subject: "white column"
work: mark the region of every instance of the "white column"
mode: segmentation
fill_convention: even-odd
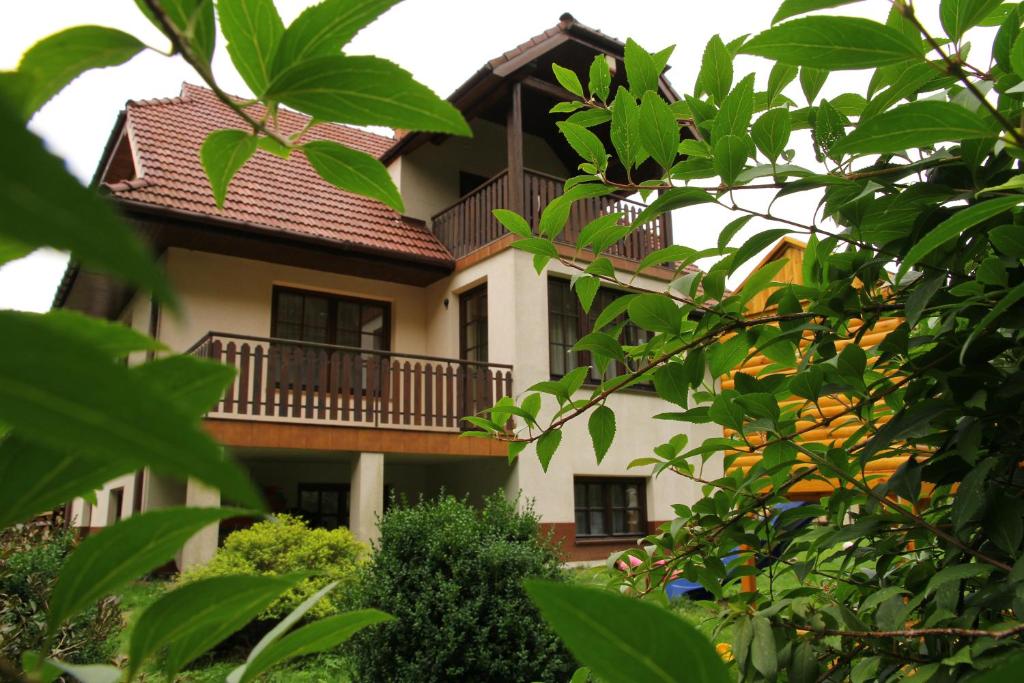
[[[219,523],[213,523],[198,532],[186,542],[181,551],[178,563],[179,567],[182,571],[190,567],[208,562],[216,552],[218,544]],[[221,498],[219,490],[207,486],[193,479],[189,479],[186,488],[185,502],[187,507],[221,507]]]
[[[350,521],[349,528],[358,539],[367,543],[377,540],[379,533],[376,520],[383,514],[384,494],[384,455],[380,453],[359,453],[356,458],[353,465],[350,492]]]

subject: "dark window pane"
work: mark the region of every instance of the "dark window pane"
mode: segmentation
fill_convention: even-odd
[[[641,515],[640,510],[632,509],[626,512],[626,533],[644,533],[645,530],[642,528]]]
[[[338,513],[339,496],[337,491],[324,491],[321,495],[321,511],[325,513]]]
[[[618,508],[623,507],[623,503],[624,499],[623,494],[623,488],[617,485],[612,485],[612,506]]]
[[[593,507],[594,506],[603,505],[602,484],[590,484],[588,487],[588,504]]]
[[[319,492],[315,490],[303,490],[300,494],[300,509],[306,513],[319,513]]]
[[[334,515],[323,515],[320,519],[320,527],[330,530],[338,528],[338,517]]]
[[[615,510],[612,514],[612,533],[615,534],[627,533],[626,525],[625,512],[621,510]]]
[[[604,520],[604,511],[592,511],[589,516],[590,526],[590,535],[606,535]]]
[[[587,526],[587,521],[588,513],[583,510],[576,510],[575,515],[576,535],[587,535],[589,532]]]
[[[575,507],[579,508],[586,507],[586,487],[581,483],[574,483],[574,491]]]
[[[302,322],[303,310],[303,299],[302,295],[289,292],[279,292],[277,303],[277,319],[281,321],[298,324]]]

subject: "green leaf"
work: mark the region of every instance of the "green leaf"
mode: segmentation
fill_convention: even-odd
[[[736,271],[741,265],[783,236],[787,235],[792,231],[782,228],[776,228],[757,233],[749,238],[732,256],[728,273],[730,275]]]
[[[82,343],[82,337],[64,332],[48,323],[45,316],[0,310],[0,393],[0,421],[14,428],[21,435],[59,451],[76,453],[93,461],[128,463],[136,468],[147,467],[183,478],[191,476],[222,490],[227,497],[257,508],[260,501],[246,472],[223,456],[223,449],[198,428],[197,419],[181,410],[175,400],[134,372],[95,347]]]
[[[29,88],[17,102],[20,114],[26,120],[62,89],[84,72],[92,69],[116,66],[128,61],[144,49],[145,45],[133,36],[115,29],[99,26],[76,26],[48,36],[34,45],[24,54],[18,67],[18,72],[28,77]]]
[[[595,134],[582,126],[565,121],[561,121],[556,124],[559,129],[570,145],[579,156],[588,161],[595,164],[600,168],[604,167],[607,154],[603,144]]]
[[[627,311],[629,304],[639,295],[627,294],[618,297],[614,299],[600,312],[595,321],[592,330],[597,331],[614,322]]]
[[[611,76],[609,65],[605,55],[599,54],[593,58],[589,71],[589,90],[592,98],[596,98],[602,101],[607,101],[610,92]]]
[[[640,140],[649,155],[666,170],[672,167],[677,156],[680,139],[679,125],[674,114],[669,106],[656,91],[649,91],[644,94],[640,108]]]
[[[244,514],[244,510],[233,508],[167,508],[132,516],[85,538],[66,560],[51,594],[47,616],[48,634],[52,637],[63,623],[104,596],[114,592],[123,585],[170,561],[185,542],[199,530],[220,520]]]
[[[840,353],[837,359],[837,369],[842,377],[857,382],[862,381],[863,375],[866,369],[866,352],[857,344],[848,344]]]
[[[1019,35],[1014,42],[1009,55],[1010,65],[1014,73],[1018,76],[1024,75],[1024,42]]]
[[[337,55],[359,31],[395,4],[399,0],[325,0],[304,10],[286,30],[280,41],[274,60],[274,76],[296,64],[316,57]]]
[[[861,122],[841,141],[834,146],[832,152],[837,155],[899,152],[912,148],[927,147],[939,142],[991,137],[996,131],[991,120],[953,103],[937,101],[918,101],[905,104]]]
[[[12,240],[0,238],[0,266],[13,261],[17,260],[26,256],[34,251],[34,247]]]
[[[768,107],[773,106],[785,87],[797,77],[798,71],[797,67],[780,63],[776,63],[772,68],[769,74],[767,91]]]
[[[887,109],[897,102],[915,95],[924,85],[935,78],[935,67],[928,62],[924,62],[899,69],[898,75],[888,88],[876,94],[865,107],[861,115],[861,121],[868,119]]]
[[[653,377],[655,389],[659,397],[666,400],[687,408],[689,397],[689,374],[682,363],[667,363],[657,370]]]
[[[979,196],[985,193],[988,193],[1011,190],[1020,190],[1024,189],[1024,174],[1020,174],[1012,177],[1005,182],[998,185],[986,187],[976,192],[976,196]]]
[[[754,89],[754,75],[750,74],[739,82],[723,101],[712,128],[712,140],[716,141],[726,135],[746,136],[753,113]]]
[[[604,405],[599,405],[591,414],[588,420],[588,430],[590,434],[597,462],[599,465],[612,444],[616,430],[615,414],[612,409]]]
[[[731,185],[745,166],[749,149],[747,140],[739,136],[730,134],[722,137],[714,143],[714,165],[716,172],[726,185]]]
[[[637,99],[642,98],[646,91],[659,91],[658,83],[660,75],[660,71],[657,66],[652,55],[631,39],[627,39],[624,49],[624,62],[630,91]]]
[[[209,181],[218,208],[223,208],[229,184],[232,178],[251,157],[257,149],[257,138],[245,131],[226,129],[212,132],[207,136],[200,149],[200,158]]]
[[[175,403],[184,414],[200,417],[213,408],[224,396],[225,390],[237,374],[233,367],[217,362],[184,355],[175,355],[154,360],[132,368],[131,372]]]
[[[767,618],[760,616],[754,616],[751,621],[753,632],[750,654],[753,667],[768,680],[775,679],[778,668],[778,661],[775,638],[770,622]]]
[[[1024,283],[1021,283],[999,298],[978,324],[974,326],[968,338],[961,349],[959,359],[962,364],[967,352],[972,343],[1006,312],[1012,306],[1024,298]]]
[[[497,220],[510,232],[521,237],[528,238],[533,236],[532,229],[528,222],[521,216],[515,212],[505,209],[495,209],[491,212]]]
[[[35,322],[47,329],[47,334],[65,335],[76,338],[76,343],[89,346],[112,358],[122,358],[133,352],[144,351],[165,351],[166,345],[120,322],[109,321],[67,309],[55,309],[34,318]]]
[[[629,169],[638,164],[640,152],[639,109],[636,100],[628,90],[620,86],[617,92],[612,108],[612,118],[610,132],[610,137],[618,158],[625,168]]]
[[[640,273],[646,269],[655,265],[670,264],[676,261],[684,260],[688,261],[696,257],[697,252],[691,248],[680,245],[671,245],[652,252],[643,258],[637,266],[635,272]]]
[[[363,609],[340,614],[320,619],[295,630],[267,647],[245,665],[244,673],[240,679],[242,683],[247,683],[272,667],[293,658],[322,652],[336,648],[356,633],[366,627],[393,620],[394,617],[375,609]]]
[[[973,677],[973,683],[1015,683],[1019,678],[1021,669],[1024,669],[1024,653],[1012,655],[1001,660],[990,669],[980,673]]]
[[[584,276],[578,278],[573,281],[572,286],[577,295],[584,312],[589,313],[591,306],[600,286],[600,278],[589,276]]]
[[[754,216],[742,216],[732,221],[723,228],[720,232],[718,238],[717,248],[720,253],[724,252],[731,240]]]
[[[611,121],[611,112],[605,109],[584,109],[573,114],[565,120],[568,122],[576,124],[586,128],[591,128]]]
[[[748,354],[750,348],[746,336],[742,334],[736,334],[728,339],[711,346],[708,352],[708,370],[713,378],[722,377],[742,363]]]
[[[212,60],[216,39],[216,23],[214,15],[214,4],[212,0],[161,0],[160,5],[168,19],[199,59],[209,65]],[[134,0],[140,9],[161,32],[167,33],[145,0]]]
[[[705,48],[697,81],[698,85],[698,91],[703,90],[712,96],[716,102],[722,102],[731,88],[733,79],[733,57],[719,35],[715,34],[708,42]]]
[[[332,141],[311,141],[302,146],[310,164],[324,180],[341,189],[376,199],[399,212],[404,212],[404,205],[398,190],[384,165],[374,157]]]
[[[741,52],[764,57],[788,64],[830,70],[851,70],[878,67],[922,57],[922,47],[894,29],[867,19],[852,17],[824,16],[813,16],[796,19],[779,25],[759,34],[746,43]]]
[[[585,97],[583,88],[577,75],[571,70],[556,64],[552,64],[552,69],[556,79],[563,88],[578,97],[583,98]]]
[[[102,271],[154,292],[161,301],[174,302],[173,295],[166,279],[136,235],[114,212],[110,204],[79,184],[67,171],[62,161],[47,152],[39,139],[25,129],[23,122],[0,100],[0,128],[5,132],[0,138],[0,158],[19,161],[0,165],[0,230],[0,237],[32,247],[49,246],[72,254],[73,260],[88,268]]]
[[[661,191],[657,198],[634,219],[633,226],[639,226],[664,213],[689,206],[711,202],[715,202],[714,196],[699,188],[685,187],[676,187],[668,190]]]
[[[544,472],[547,472],[549,464],[561,441],[562,437],[562,433],[561,429],[550,429],[542,434],[536,443],[536,451]]]
[[[543,616],[580,663],[590,668],[596,677],[610,682],[651,683],[676,683],[680,681],[699,681],[703,683],[726,683],[732,679],[712,645],[692,626],[662,607],[611,592],[562,583],[529,580],[525,582],[526,591]],[[629,628],[619,628],[620,624],[629,624]]]
[[[958,236],[965,230],[1013,208],[1024,200],[1024,196],[1012,196],[992,199],[959,210],[949,218],[942,222],[926,234],[910,248],[900,265],[897,275],[897,281],[915,264],[936,249]]]
[[[773,279],[788,261],[788,257],[770,262],[752,273],[743,284],[739,294],[739,302],[741,306],[745,305],[752,297],[759,293],[772,284]]]
[[[827,79],[829,74],[828,70],[809,67],[800,67],[800,83],[802,91],[809,104],[813,104]]]
[[[162,667],[169,680],[187,664],[248,623],[280,595],[297,584],[303,575],[280,576],[234,575],[210,578],[188,583],[163,595],[143,611],[133,627],[129,647],[129,680],[138,671],[145,659],[166,648]]]
[[[471,136],[470,128],[456,108],[413,79],[409,73],[389,61],[375,57],[331,55],[304,60],[279,73],[272,82],[266,94],[267,99],[280,102],[325,121],[333,121],[358,125],[382,125],[405,129]]]
[[[765,112],[754,124],[751,130],[752,138],[756,147],[774,164],[785,150],[792,132],[789,113],[786,108],[776,108]]]
[[[966,31],[982,22],[1000,5],[1002,0],[941,0],[939,11],[940,21],[949,38],[958,43]]]
[[[1004,254],[1016,258],[1024,258],[1024,233],[1018,225],[1003,225],[988,231],[989,239],[998,250]]]
[[[784,0],[780,6],[772,20],[773,25],[774,24],[797,15],[818,10],[836,7],[861,1],[859,0]]]
[[[254,94],[260,97],[266,90],[272,77],[273,61],[285,29],[273,0],[217,0],[217,6],[221,29],[227,41],[227,50],[237,70]]]
[[[0,509],[0,528],[27,521],[77,496],[100,489],[107,481],[133,470],[133,465],[119,460],[106,462],[87,459],[21,439],[15,433],[6,435],[0,442],[0,499],[6,501]]]
[[[998,30],[992,45],[992,54],[997,64],[1006,71],[1012,71],[1011,58],[1011,50],[1021,30],[1021,8],[1018,3],[1010,11]]]
[[[671,299],[666,296],[658,294],[643,294],[637,296],[629,302],[627,310],[630,320],[642,328],[647,330],[672,334],[679,334],[682,311]]]
[[[607,334],[600,332],[591,332],[578,340],[572,347],[572,351],[587,351],[607,359],[619,360],[623,360],[625,356],[622,348],[615,338]]]
[[[514,241],[512,247],[526,252],[551,258],[557,258],[558,254],[557,250],[552,242],[547,239],[535,237]]]

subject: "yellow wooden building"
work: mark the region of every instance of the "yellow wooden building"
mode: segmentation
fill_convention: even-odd
[[[863,425],[855,416],[846,414],[850,406],[844,396],[822,396],[817,407],[794,395],[780,403],[782,409],[799,409],[801,419],[797,424],[800,440],[806,443],[818,443],[829,445],[846,441]],[[770,263],[783,259],[788,259],[773,279],[777,283],[801,284],[806,244],[790,237],[784,237],[773,247],[736,291],[740,291],[753,274]],[[817,479],[805,479],[790,489],[790,497],[796,499],[816,499],[831,492],[836,483]],[[903,322],[897,318],[887,318],[876,323],[859,340],[860,345],[867,350],[880,344],[887,334]],[[746,306],[746,315],[751,316],[767,315],[772,313],[774,306],[767,306],[767,301],[776,288],[769,288],[753,296]],[[766,372],[773,372],[773,362],[763,355],[757,354],[748,359],[736,370],[755,377]],[[867,471],[883,479],[893,473],[905,459],[901,457],[876,460],[868,464]],[[736,456],[730,468],[748,469],[761,458],[761,453]],[[731,375],[722,378],[721,385],[723,389],[731,389],[736,385]],[[829,425],[813,428],[823,417],[832,419]],[[749,440],[755,445],[764,442],[763,436],[754,436]],[[836,344],[837,352],[842,350],[851,341],[841,341]],[[851,321],[851,331],[857,331],[861,321]],[[889,418],[883,414],[875,423],[884,423]],[[734,434],[726,429],[726,436]],[[802,460],[807,461],[807,457],[800,455]]]

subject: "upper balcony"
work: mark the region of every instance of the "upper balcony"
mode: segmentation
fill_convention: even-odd
[[[238,376],[207,416],[217,418],[395,429],[459,432],[467,426],[461,418],[481,412],[502,397],[512,395],[512,369],[511,365],[445,358],[217,332],[210,332],[193,345],[188,353],[234,366]]]
[[[455,257],[459,258],[508,234],[492,214],[493,209],[516,209],[509,169],[505,169],[432,217],[433,232]],[[614,195],[584,199],[574,203],[567,223],[557,241],[573,245],[583,227],[598,217],[621,211],[623,225],[630,224],[645,207],[642,203]],[[672,243],[670,214],[665,213],[643,224],[625,239],[613,245],[604,253],[638,262],[651,253]],[[538,228],[542,211],[553,199],[562,194],[564,179],[525,168],[522,179],[523,206],[521,212],[534,230]]]

